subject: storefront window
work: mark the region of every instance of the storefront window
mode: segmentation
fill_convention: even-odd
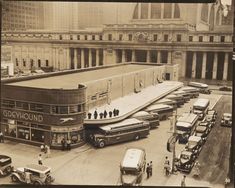
[[[66,141],[68,137],[68,133],[52,133],[52,145],[60,145],[63,138],[64,138]]]
[[[16,121],[12,120],[8,120],[8,122],[5,126],[5,135],[13,137],[16,137],[16,124],[14,122]]]
[[[41,130],[31,129],[31,140],[34,141],[40,142],[44,142],[44,131]]]
[[[72,131],[74,132],[70,132],[70,137],[72,144],[78,143],[81,139],[81,137],[78,131]]]
[[[30,132],[29,128],[22,127],[18,126],[17,130],[18,136],[18,138],[29,140],[30,140]]]

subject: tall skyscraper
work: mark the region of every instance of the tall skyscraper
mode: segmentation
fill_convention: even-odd
[[[2,29],[5,30],[17,30],[38,29],[43,29],[44,14],[43,13],[43,5],[41,2],[23,1],[3,1],[2,4]]]

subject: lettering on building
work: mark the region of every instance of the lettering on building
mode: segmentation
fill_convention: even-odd
[[[3,116],[7,118],[10,118],[24,120],[29,121],[27,120],[38,122],[42,122],[43,120],[43,116],[39,114],[34,114],[25,112],[11,111],[7,110],[3,110]]]

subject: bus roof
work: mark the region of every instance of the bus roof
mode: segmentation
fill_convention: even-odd
[[[199,91],[199,89],[194,87],[193,87],[186,86],[181,88],[178,90],[182,91],[180,90],[185,91],[187,91],[185,92],[190,91]]]
[[[136,113],[131,116],[133,118],[141,116],[146,116],[151,115],[151,114],[145,111],[140,111]]]
[[[201,98],[197,100],[193,105],[194,106],[207,107],[210,101],[208,100],[210,99],[207,99]]]
[[[174,103],[175,101],[170,99],[164,98],[162,99],[157,101],[153,104],[157,104],[168,103],[169,102],[170,103]]]
[[[186,122],[191,124],[198,119],[198,116],[196,114],[190,113],[183,113],[182,116],[180,116],[177,120],[177,122]]]
[[[201,83],[197,82],[189,82],[188,86],[189,84],[189,86],[193,86],[201,88],[208,88],[208,85],[206,84]]]
[[[179,91],[175,91],[172,93],[177,95],[178,94],[186,94],[186,92],[182,90],[177,90]]]
[[[140,166],[138,166],[140,162],[140,161],[144,154],[144,150],[143,149],[131,148],[132,149],[127,149],[125,155],[121,164],[122,167],[129,168],[137,168]]]
[[[131,119],[126,119],[120,122],[116,123],[103,126],[100,127],[101,129],[107,131],[115,129],[126,126],[126,125],[131,124],[141,123],[143,122],[139,120],[134,118],[129,118]]]
[[[192,126],[193,125],[187,122],[177,122],[176,125],[178,127],[186,127],[187,128]]]
[[[173,107],[169,105],[163,104],[154,104],[156,105],[152,105],[146,108],[148,109],[145,110],[149,111],[158,110],[173,109]]]

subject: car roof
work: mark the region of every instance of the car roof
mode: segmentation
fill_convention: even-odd
[[[224,113],[223,116],[232,116],[232,114],[230,113]]]
[[[27,169],[41,173],[45,173],[51,170],[51,168],[43,165],[34,164],[30,164],[26,166]]]
[[[192,152],[191,151],[184,150],[180,153],[182,154],[187,155],[192,155]]]
[[[188,140],[189,141],[196,141],[197,142],[201,140],[201,137],[195,136],[190,136]]]
[[[121,165],[123,166],[121,167],[132,168],[137,168],[140,166],[138,166],[140,162],[140,161],[144,154],[144,150],[143,149],[135,148],[129,148],[131,149],[127,149]]]
[[[196,131],[204,131],[208,128],[207,127],[198,125],[196,128]]]

